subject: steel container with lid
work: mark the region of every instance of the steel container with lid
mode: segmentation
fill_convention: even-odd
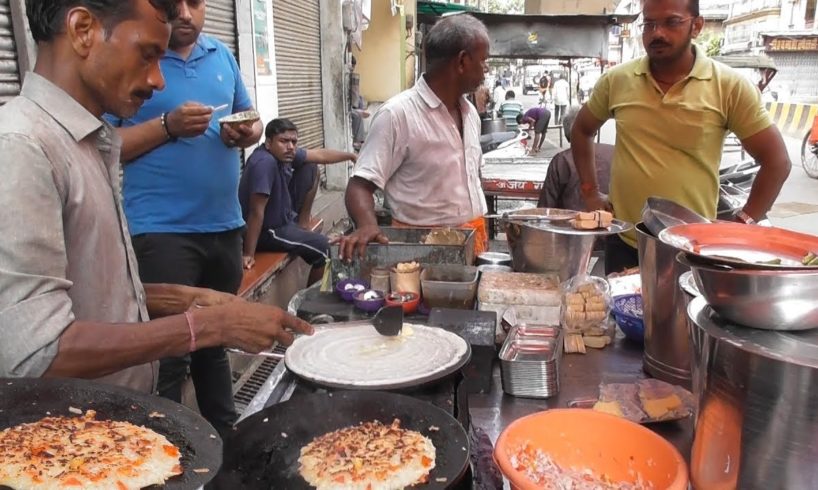
[[[762,330],[737,325],[720,318],[700,296],[691,302],[687,312],[694,326],[691,335],[694,356],[693,369],[693,390],[697,400],[694,440],[690,462],[693,488],[738,488],[743,490],[780,489],[818,489],[818,363],[818,330],[795,332]]]
[[[675,260],[679,250],[664,243],[650,233],[643,222],[636,226],[644,315],[643,319],[645,327],[643,365],[645,371],[654,377],[667,382],[689,387],[691,382],[691,354],[686,309],[686,294],[679,287],[679,277],[689,269]]]

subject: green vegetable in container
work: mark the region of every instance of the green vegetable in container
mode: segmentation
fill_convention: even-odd
[[[802,264],[808,266],[818,266],[818,255],[812,252],[809,252],[802,260]]]

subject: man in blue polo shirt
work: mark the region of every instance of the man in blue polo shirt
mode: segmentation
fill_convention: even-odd
[[[169,50],[161,61],[162,73],[166,81],[166,89],[155,93],[132,119],[112,120],[123,139],[122,160],[124,164],[123,196],[125,209],[142,280],[147,283],[170,283],[203,287],[231,293],[237,293],[242,277],[241,246],[244,222],[237,196],[240,168],[239,149],[258,143],[263,128],[261,123],[245,124],[236,130],[218,124],[219,118],[253,108],[234,57],[221,42],[201,33],[205,15],[205,0],[179,0],[180,16],[173,22]],[[224,348],[200,349],[185,358],[165,359],[161,361],[158,384],[159,394],[180,402],[183,383],[189,370],[194,383],[199,408],[204,417],[223,435],[237,419],[232,396],[232,378],[229,364]]]
[[[320,279],[323,274],[329,248],[328,238],[322,234],[309,231],[300,227],[297,222],[304,198],[316,176],[317,168],[314,164],[330,164],[356,160],[356,154],[328,149],[306,149],[297,147],[298,135],[297,127],[289,119],[273,119],[266,127],[264,144],[256,149],[249,158],[239,186],[239,198],[247,228],[243,251],[245,268],[253,267],[253,255],[257,250],[289,252],[296,253],[313,267],[309,280],[310,285]]]

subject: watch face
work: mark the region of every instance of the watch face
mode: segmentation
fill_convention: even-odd
[[[754,224],[755,220],[742,210],[738,210],[735,214],[736,217],[742,222],[746,224]]]

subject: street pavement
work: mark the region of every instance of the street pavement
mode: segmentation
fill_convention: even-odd
[[[792,170],[773,208],[769,214],[770,220],[774,226],[790,229],[796,231],[818,235],[818,180],[810,178],[803,170],[801,162],[801,140],[785,136],[785,141],[792,164]],[[541,155],[550,157],[559,152],[568,148],[568,144],[566,140],[563,147],[559,148],[559,138],[557,132],[549,129]],[[616,132],[613,121],[609,121],[602,127],[600,141],[603,143],[614,144]],[[522,103],[525,109],[535,106],[538,101],[538,95],[522,95],[522,90],[516,89],[517,97]],[[726,151],[724,157],[724,163],[731,163],[741,161],[741,151]],[[551,126],[556,123],[551,121]]]

